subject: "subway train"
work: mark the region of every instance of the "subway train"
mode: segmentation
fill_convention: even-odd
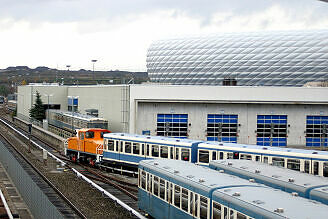
[[[181,139],[158,136],[152,136],[121,133],[106,133],[103,138],[104,146],[102,156],[99,157],[98,161],[106,165],[123,165],[128,167],[137,168],[138,164],[141,160],[157,158],[160,159],[181,160],[202,165],[208,165],[211,160],[228,159],[243,159],[256,161],[270,164],[281,163],[283,167],[316,175],[328,177],[328,152],[323,151],[307,150],[288,148],[269,147],[252,145],[228,143],[216,142],[208,142],[197,140]],[[84,151],[77,151],[78,155]],[[81,140],[77,137],[77,141]]]
[[[279,218],[296,218],[294,219],[327,218],[328,206],[321,203],[278,190],[250,181],[231,175],[213,170],[207,167],[201,166],[186,162],[173,160],[154,159],[156,160],[144,160],[139,163],[138,186],[138,207],[155,218],[181,218],[185,219],[189,218],[212,219],[231,218],[235,219],[270,218],[274,219]]]
[[[219,171],[224,172],[228,174],[237,176],[248,180],[252,180],[259,183],[278,189],[288,192],[293,193],[297,193],[297,195],[310,199],[318,201],[328,205],[328,179],[323,177],[310,175],[280,167],[281,166],[275,166],[253,161],[247,160],[229,160],[223,160],[211,161],[209,165],[210,168]]]
[[[93,128],[108,129],[108,120],[88,115],[82,114],[75,112],[67,112],[59,110],[49,109],[48,109],[46,113],[46,114],[49,124],[55,127],[71,132],[75,133],[75,130],[85,128]]]

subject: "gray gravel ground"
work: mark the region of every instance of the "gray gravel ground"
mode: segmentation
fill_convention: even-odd
[[[92,187],[87,183],[76,176],[71,170],[65,171],[57,171],[57,164],[52,158],[48,158],[47,166],[45,166],[42,160],[42,156],[41,151],[34,149],[33,148],[32,153],[28,153],[26,146],[23,142],[15,138],[10,134],[6,135],[18,146],[20,147],[22,152],[33,162],[34,166],[38,168],[66,197],[85,215],[89,218],[133,218],[128,212],[117,204],[107,197],[105,197],[98,191]]]

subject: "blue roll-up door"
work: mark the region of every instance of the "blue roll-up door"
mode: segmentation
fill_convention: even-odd
[[[258,115],[257,118],[257,145],[268,146],[286,146],[287,144],[287,115]]]
[[[207,140],[210,141],[219,141],[226,142],[237,143],[237,135],[238,119],[238,115],[220,114],[208,114],[207,121]]]
[[[327,147],[328,145],[328,116],[307,116],[306,123],[306,146],[315,147]]]
[[[187,138],[188,134],[188,114],[157,114],[157,135],[160,136],[164,136],[182,138]]]

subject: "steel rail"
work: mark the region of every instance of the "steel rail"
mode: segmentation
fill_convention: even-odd
[[[89,179],[81,173],[74,168],[71,168],[74,173],[80,178],[87,182],[95,188],[107,196],[120,205],[124,208],[129,212],[139,218],[144,219],[145,219],[145,217],[137,211],[129,206],[119,199],[98,185]],[[67,166],[67,164],[63,161],[51,153],[35,142],[36,141],[31,140],[31,144],[32,143],[37,147],[42,150],[46,150],[49,155],[62,164],[62,166]],[[18,130],[12,126],[2,119],[0,117],[0,122],[4,123],[5,125],[9,127],[17,133],[23,137],[27,140],[29,140],[29,138]]]
[[[5,209],[7,213],[7,215],[9,219],[13,219],[13,216],[10,209],[4,196],[1,190],[0,191],[0,196]]]
[[[11,143],[9,139],[0,132],[1,137],[10,145],[11,145],[14,150],[23,158],[25,162],[27,162],[30,166],[37,174],[41,176],[41,177],[50,187],[54,189],[54,190],[69,206],[82,218],[88,219],[87,218],[74,204],[70,202],[68,198],[58,190],[56,186],[42,173],[26,158],[24,154],[23,154]]]

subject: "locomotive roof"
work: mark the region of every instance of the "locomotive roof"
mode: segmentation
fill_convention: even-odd
[[[49,111],[52,113],[54,113],[70,117],[72,117],[83,120],[93,121],[97,121],[101,120],[103,121],[107,121],[106,119],[93,116],[79,113],[75,112],[73,112],[57,110],[50,109]]]
[[[303,149],[291,148],[282,147],[264,146],[253,145],[241,144],[230,143],[216,142],[203,142],[199,144],[199,146],[204,147],[208,146],[213,147],[229,147],[242,149],[247,150],[262,150],[263,152],[267,151],[274,152],[282,153],[280,152],[296,153],[305,154],[313,156],[321,155],[326,156],[328,156],[328,152],[326,151],[312,150]]]
[[[294,185],[305,188],[309,188],[319,186],[328,185],[328,180],[324,177],[317,176],[310,174],[302,173],[298,171],[292,170],[286,168],[270,165],[265,163],[248,160],[229,159],[227,160],[223,160],[211,161],[210,166],[222,168],[228,171],[238,172],[242,175],[250,176],[261,176],[269,178],[275,181],[288,183]],[[289,182],[291,180],[294,182]]]
[[[259,211],[266,212],[270,215],[274,214],[281,218],[285,217],[290,218],[317,218],[326,217],[328,210],[328,206],[314,201],[299,197],[293,196],[289,193],[284,192],[267,187],[257,183],[253,183],[241,178],[212,170],[207,167],[201,166],[183,161],[157,159],[155,160],[144,160],[139,163],[139,167],[144,167],[149,169],[151,173],[163,178],[179,181],[182,187],[183,186],[187,188],[191,187],[208,192],[213,189],[215,189],[213,196],[230,202],[231,203],[246,206],[252,210],[259,212]],[[275,213],[274,210],[280,208],[284,209],[284,213]],[[239,193],[239,196],[234,195]]]
[[[111,133],[107,134],[104,134],[105,138],[108,137],[124,139],[128,140],[137,141],[148,142],[152,142],[160,144],[171,144],[175,145],[186,144],[190,145],[194,143],[201,142],[201,141],[187,139],[183,139],[173,138],[161,136],[151,136],[134,134],[122,133]]]

